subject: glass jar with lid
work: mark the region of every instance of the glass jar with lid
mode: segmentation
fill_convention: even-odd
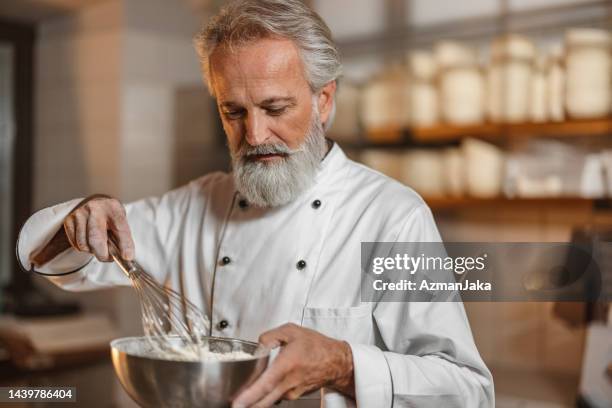
[[[410,121],[412,126],[421,127],[431,126],[437,124],[439,120],[439,113],[438,94],[436,84],[437,65],[432,53],[418,50],[410,52],[407,59],[410,76],[410,95],[409,99],[410,113]]]
[[[438,78],[438,86],[440,98],[440,112],[443,120],[450,124],[457,125],[478,124],[484,122],[484,102],[485,94],[483,77],[477,59],[476,52],[472,49],[456,42],[444,41],[438,43],[435,48],[435,56],[439,71]]]
[[[397,63],[392,65],[375,77],[364,87],[361,100],[360,113],[366,132],[367,138],[373,142],[387,142],[396,141],[401,135],[400,129],[409,126],[409,80],[407,71],[404,65]]]
[[[360,106],[360,116],[366,130],[377,129],[386,126],[390,122],[389,113],[387,109],[388,87],[384,77],[379,73],[370,79],[363,88],[361,98],[362,102]]]
[[[530,100],[534,59],[536,54],[536,49],[534,45],[528,38],[514,34],[510,34],[495,40],[491,47],[491,61],[488,73],[487,83],[488,87],[488,111],[489,119],[493,122],[511,123],[524,122],[529,119]]]
[[[603,117],[610,114],[612,106],[612,57],[611,50],[612,38],[610,33],[605,30],[589,28],[567,30],[565,38],[567,51],[565,60],[566,70],[566,89],[565,102],[567,111],[570,117],[578,119],[585,119]]]
[[[559,122],[565,120],[565,109],[564,105],[565,97],[565,81],[564,53],[561,43],[552,47],[549,51],[549,64],[547,72],[547,93],[548,117],[550,121]]]
[[[529,116],[531,121],[537,123],[546,122],[548,119],[548,93],[547,72],[549,68],[549,60],[547,54],[541,54],[536,57],[533,67],[529,92],[530,94]]]

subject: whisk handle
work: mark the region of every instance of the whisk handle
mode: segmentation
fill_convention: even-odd
[[[132,274],[138,270],[134,262],[126,260],[121,256],[117,245],[114,237],[110,233],[108,236],[108,244],[109,254],[126,275],[130,278],[132,277]]]

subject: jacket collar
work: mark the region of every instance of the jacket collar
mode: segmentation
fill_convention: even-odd
[[[337,173],[344,165],[347,159],[346,155],[336,142],[332,141],[333,144],[329,151],[321,163],[321,167],[315,177],[315,185],[326,184],[331,181]]]

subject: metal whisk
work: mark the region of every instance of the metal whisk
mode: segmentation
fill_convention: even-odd
[[[180,294],[169,288],[162,286],[135,261],[128,261],[122,258],[113,238],[109,238],[109,252],[112,258],[129,278],[138,295],[141,307],[144,332],[155,351],[165,354],[172,353],[178,357],[195,358],[201,355],[204,345],[203,337],[209,334],[210,323],[206,316],[192,303]]]

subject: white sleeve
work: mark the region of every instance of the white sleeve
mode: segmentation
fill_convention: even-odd
[[[115,263],[100,262],[89,253],[79,252],[71,247],[46,264],[34,270],[31,260],[31,255],[48,243],[63,224],[64,218],[83,200],[75,199],[37,212],[30,217],[21,229],[17,243],[17,257],[23,269],[41,274],[65,290],[82,291],[118,285],[130,285],[129,280]],[[134,239],[136,260],[160,282],[164,281],[169,271],[170,258],[179,235],[178,229],[183,224],[176,219],[183,217],[190,195],[191,185],[172,191],[159,198],[149,198],[125,205],[128,222]]]
[[[36,250],[47,245],[56,233],[62,226],[65,218],[83,199],[76,199],[41,210],[32,215],[22,227],[17,240],[17,256],[22,268],[28,271],[34,270],[30,257]],[[67,250],[43,266],[38,268],[38,271],[44,274],[55,275],[65,274],[81,268],[91,261],[92,256],[88,253],[84,253],[73,250]]]
[[[380,343],[375,346],[351,344],[353,354],[356,396],[358,407],[458,407],[494,407],[493,378],[481,358],[474,342],[468,320],[462,302],[444,302],[379,302],[374,309],[374,319],[381,338]],[[424,205],[416,209],[398,237],[397,242],[440,242],[440,237],[429,209]]]
[[[355,401],[351,398],[347,397],[340,393],[326,388],[321,389],[321,401],[320,408],[356,408]]]
[[[391,374],[389,368],[382,351],[379,347],[374,346],[350,343],[353,357],[355,388],[355,392],[357,407],[370,407],[391,408],[393,405],[393,390]]]

